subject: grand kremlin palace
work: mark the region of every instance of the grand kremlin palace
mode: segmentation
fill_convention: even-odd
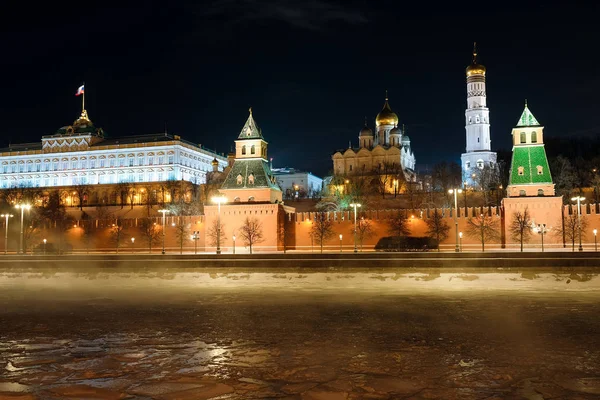
[[[199,185],[206,183],[207,173],[218,170],[222,171],[227,165],[227,158],[203,147],[184,140],[178,136],[165,133],[114,138],[105,138],[103,130],[95,127],[84,108],[78,119],[71,125],[60,128],[55,134],[43,136],[40,143],[11,144],[8,148],[0,149],[0,188],[64,188],[85,185],[103,185],[107,189],[123,183],[148,184],[175,181]],[[86,203],[113,202],[107,199],[86,199]],[[113,201],[117,200],[113,193]]]

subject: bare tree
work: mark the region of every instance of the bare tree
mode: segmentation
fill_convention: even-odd
[[[127,201],[127,197],[132,187],[132,184],[128,182],[120,182],[115,185],[115,189],[114,189],[117,196],[120,200],[120,204],[122,210]]]
[[[328,240],[334,236],[333,225],[333,220],[328,218],[326,213],[320,212],[322,213],[316,213],[314,218],[312,226],[309,234],[311,238],[319,243],[320,247],[321,253],[323,252],[323,246],[324,242]]]
[[[575,242],[580,239],[580,232],[584,232],[588,228],[589,222],[585,216],[581,216],[581,229],[579,228],[579,224],[578,215],[574,212],[570,214],[565,215],[564,220],[564,229],[562,223],[557,224],[556,234],[561,236],[572,243],[572,250],[575,251]]]
[[[513,214],[513,218],[511,223],[509,227],[509,232],[512,239],[520,242],[520,251],[523,252],[523,242],[527,243],[530,239],[532,233],[531,228],[532,223],[528,209],[529,208],[525,208],[524,212],[518,211]]]
[[[78,199],[78,204],[81,211],[82,209],[84,204],[83,203],[85,199],[85,196],[88,195],[92,187],[86,184],[78,184],[73,187],[74,192]]]
[[[142,237],[148,245],[149,253],[151,253],[153,245],[160,243],[161,231],[157,225],[152,219],[147,217],[140,220],[140,230]]]
[[[116,222],[113,225],[110,229],[110,237],[111,241],[115,244],[116,248],[116,252],[118,255],[120,245],[124,234],[124,227],[123,227],[121,219],[117,218]]]
[[[357,221],[356,232],[356,238],[362,252],[363,244],[364,240],[368,239],[376,234],[373,229],[371,221],[363,217]],[[352,228],[350,233],[354,234],[354,228]]]
[[[482,246],[482,251],[485,251],[485,243],[491,240],[495,240],[500,237],[499,226],[499,221],[495,218],[488,215],[481,214],[476,217],[472,217],[467,220],[467,225],[466,234],[480,242]]]
[[[189,232],[188,225],[184,223],[184,222],[181,217],[179,217],[175,229],[175,235],[178,242],[180,246],[180,254],[182,254],[183,250],[183,246],[185,242],[189,239]]]
[[[228,239],[225,234],[225,226],[222,222],[220,225],[220,232],[219,229],[219,223],[218,219],[214,219],[212,225],[207,229],[206,236],[209,240],[210,246],[217,246],[221,244]],[[220,244],[219,242],[220,239]]]
[[[262,226],[261,222],[257,218],[253,218],[247,217],[243,224],[239,229],[239,234],[243,241],[245,245],[249,247],[250,254],[252,254],[253,249],[253,245],[264,241]]]
[[[569,159],[559,154],[551,163],[551,169],[557,193],[557,195],[561,195],[566,202],[570,199],[572,191],[576,185],[577,179],[574,168]]]
[[[450,227],[444,219],[442,213],[436,208],[430,218],[426,219],[427,230],[426,233],[429,237],[437,239],[437,245],[438,253],[440,250],[439,244],[446,239],[447,239]]]

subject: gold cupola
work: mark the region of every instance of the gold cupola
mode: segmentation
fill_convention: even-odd
[[[391,109],[388,102],[387,90],[386,95],[384,106],[381,112],[377,115],[376,120],[376,126],[385,125],[389,125],[398,126],[398,117]]]
[[[474,75],[481,75],[485,76],[486,72],[486,68],[482,65],[477,63],[477,58],[476,43],[474,43],[472,64],[467,67],[466,70],[466,77],[470,77]]]

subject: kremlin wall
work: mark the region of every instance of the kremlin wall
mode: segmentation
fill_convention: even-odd
[[[111,230],[117,219],[104,220],[92,219],[88,220],[75,220],[64,234],[64,241],[73,247],[73,253],[100,252],[118,253]],[[196,244],[198,253],[205,252],[214,253],[216,248],[208,243],[206,232],[208,219],[205,215],[193,216],[166,216],[165,245],[168,254],[179,254],[181,244],[178,238],[177,225],[186,225],[186,239],[183,243],[183,253],[194,253]],[[287,213],[285,227],[286,251],[320,252],[319,244],[311,240],[309,232],[316,214],[311,212],[299,213]],[[132,209],[121,209],[116,205],[113,210],[123,226],[118,252],[149,254],[148,243],[141,235],[141,218],[127,218],[126,214],[143,215],[147,212],[145,206],[136,206]],[[324,252],[340,252],[340,234],[342,234],[342,252],[353,252],[353,211],[324,213],[334,221],[333,228],[335,234],[324,245]],[[388,236],[388,222],[399,210],[371,210],[358,213],[357,218],[366,218],[371,224],[373,235],[363,241],[363,251],[372,251],[379,238]],[[475,239],[466,235],[468,217],[484,213],[501,220],[501,207],[459,207],[457,218],[459,232],[463,232],[462,251],[481,251],[481,243]],[[582,217],[587,221],[587,228],[582,235],[583,248],[588,251],[594,251],[594,238],[593,229],[600,227],[600,204],[582,204]],[[426,236],[427,227],[424,220],[435,211],[432,209],[400,210],[406,216],[411,236]],[[547,232],[544,238],[545,250],[555,251],[563,249],[563,239],[560,231],[561,217],[554,221],[533,220],[537,223],[547,223]],[[264,241],[255,245],[253,253],[283,251],[283,244],[276,231],[263,229]],[[223,254],[231,254],[233,250],[232,220],[241,220],[238,215],[229,215],[222,209],[223,238],[221,248]],[[450,228],[447,239],[441,243],[440,251],[454,251],[455,235],[453,209],[443,208],[437,210],[443,214],[444,220]],[[30,255],[33,246],[45,240],[57,247],[59,242],[55,229],[46,228],[38,231],[28,239],[27,249]],[[9,229],[8,253],[15,253],[18,246],[19,226],[18,221],[11,221]],[[524,244],[525,250],[541,251],[541,238],[539,234],[532,234],[530,241]],[[518,251],[520,244],[505,234],[506,250]],[[485,251],[501,250],[501,240],[494,240],[485,244]],[[248,250],[237,235],[235,254],[249,254]],[[162,249],[162,235],[152,246],[152,254],[160,254]],[[576,206],[563,206],[564,215],[577,214]],[[270,224],[269,218],[275,218],[274,214],[262,215],[263,226]],[[162,216],[152,217],[161,234]],[[200,232],[196,243],[190,238],[194,231]],[[568,239],[564,250],[571,251],[571,244]],[[5,248],[4,237],[0,237],[0,248]],[[5,225],[2,219],[0,227],[4,231]]]

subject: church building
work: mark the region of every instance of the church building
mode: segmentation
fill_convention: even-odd
[[[386,92],[385,102],[383,108],[376,118],[374,131],[366,125],[360,130],[358,138],[358,147],[350,146],[346,149],[335,152],[332,156],[334,175],[344,177],[361,174],[375,174],[388,173],[395,170],[408,182],[416,181],[415,166],[415,156],[411,148],[411,142],[404,128],[399,127],[399,118],[391,109]]]

